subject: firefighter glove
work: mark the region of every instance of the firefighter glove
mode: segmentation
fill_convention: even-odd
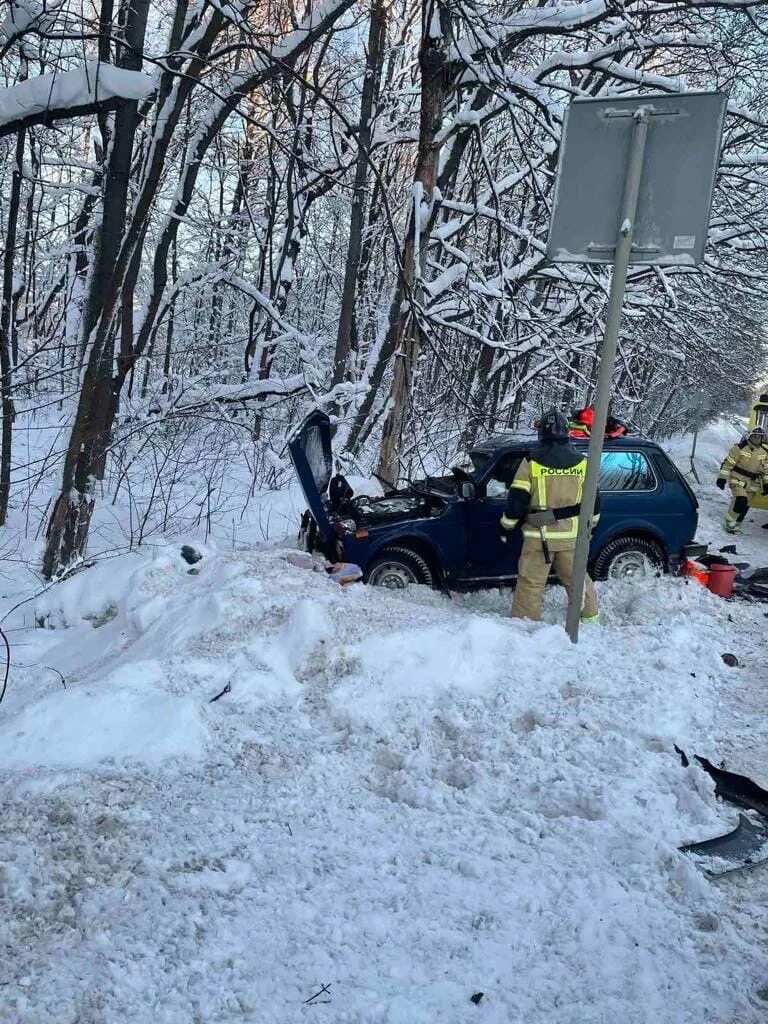
[[[505,544],[513,532],[519,524],[519,520],[512,520],[503,515],[499,522],[499,535],[502,542]]]
[[[526,518],[526,524],[536,528],[545,527],[556,523],[555,512],[551,509],[546,509],[529,512]]]
[[[718,477],[716,481],[716,485],[720,490],[724,490],[726,485],[726,479],[723,477]]]

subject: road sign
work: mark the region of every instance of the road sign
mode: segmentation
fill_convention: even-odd
[[[548,257],[555,262],[612,263],[635,112],[642,107],[651,115],[629,263],[695,266],[703,257],[727,97],[717,92],[573,101],[568,110],[560,156],[552,222],[547,247]]]
[[[548,249],[549,258],[556,262],[613,263],[613,271],[598,376],[593,425],[589,446],[566,627],[572,642],[577,641],[603,443],[628,268],[631,263],[696,267],[703,257],[727,98],[717,92],[574,101],[569,108],[562,145]]]

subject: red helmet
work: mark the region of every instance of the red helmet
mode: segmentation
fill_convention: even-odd
[[[591,428],[594,423],[594,411],[592,407],[587,407],[577,412],[576,417],[577,421],[583,423]]]

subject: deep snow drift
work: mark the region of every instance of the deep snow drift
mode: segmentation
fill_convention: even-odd
[[[574,648],[561,629],[565,596],[554,588],[547,596],[547,623],[525,625],[508,620],[509,594],[448,597],[418,588],[404,595],[333,584],[324,574],[290,565],[285,546],[240,552],[206,547],[199,575],[189,575],[175,545],[102,561],[14,612],[6,622],[16,662],[0,716],[0,1020],[21,1024],[213,1024],[313,1020],[362,1024],[546,1024],[699,1024],[748,1024],[766,1019],[766,887],[743,901],[726,882],[712,883],[676,847],[726,830],[737,815],[715,801],[707,775],[681,765],[673,744],[719,759],[733,723],[765,741],[763,718],[734,714],[735,686],[760,705],[765,621],[761,607],[727,604],[682,579],[600,585],[605,625],[585,630]],[[701,449],[702,537],[719,547],[723,496],[713,488],[708,460],[723,456],[717,427]],[[768,538],[758,513],[738,547],[768,564]],[[743,668],[728,669],[719,655],[737,649]]]

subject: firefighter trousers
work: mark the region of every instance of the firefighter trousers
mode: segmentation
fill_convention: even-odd
[[[761,492],[758,483],[747,482],[741,479],[730,478],[729,482],[732,498],[730,505],[725,517],[726,529],[734,529],[738,528],[748,512],[752,497]]]
[[[539,541],[525,538],[518,566],[518,577],[513,599],[512,616],[516,618],[524,618],[539,621],[541,614],[541,607],[546,584],[551,568],[555,571],[561,584],[570,595],[573,573],[574,549],[555,551],[551,553],[552,565],[546,562],[542,545]],[[588,574],[585,580],[584,597],[582,611],[582,618],[591,618],[599,614],[595,588]]]

